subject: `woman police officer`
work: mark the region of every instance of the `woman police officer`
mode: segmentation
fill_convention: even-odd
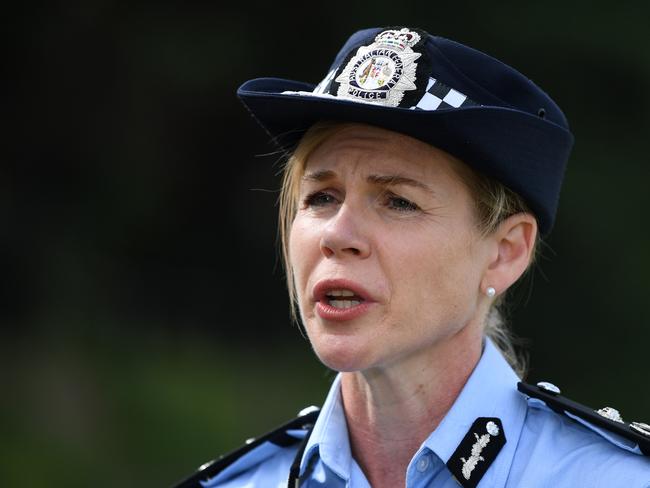
[[[409,27],[360,30],[347,41],[319,86],[279,79],[255,79],[244,84],[237,92],[249,111],[283,148],[295,148],[286,165],[280,205],[280,220],[289,289],[315,353],[326,366],[339,372],[319,413],[317,408],[203,468],[179,486],[232,487],[582,487],[650,487],[650,426],[640,423],[625,424],[613,408],[594,412],[567,399],[552,384],[527,385],[518,382],[522,372],[496,307],[508,288],[521,277],[533,260],[539,235],[548,233],[553,223],[563,172],[573,142],[565,117],[553,101],[532,82],[507,65],[468,47]]]

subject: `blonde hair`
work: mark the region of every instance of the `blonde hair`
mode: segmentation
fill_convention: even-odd
[[[320,144],[333,135],[346,128],[349,124],[334,122],[319,122],[309,129],[284,165],[282,186],[279,198],[279,235],[291,306],[291,315],[293,320],[298,322],[297,309],[297,298],[289,254],[289,238],[293,221],[296,216],[300,183],[308,159]],[[527,213],[534,215],[520,196],[496,180],[475,171],[467,165],[461,163],[455,166],[459,177],[468,188],[474,199],[478,228],[482,235],[487,236],[496,230],[500,223],[509,217],[518,213]],[[493,303],[485,319],[484,332],[495,344],[518,375],[524,378],[527,367],[525,358],[514,348],[516,340],[504,318],[503,309],[505,294],[501,294]],[[539,239],[538,235],[528,269],[533,264]]]

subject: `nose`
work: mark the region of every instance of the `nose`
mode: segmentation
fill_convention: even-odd
[[[365,258],[369,256],[371,251],[371,247],[368,237],[364,231],[363,216],[344,203],[325,226],[323,230],[320,242],[321,251],[326,258],[339,257],[339,258],[352,257]]]

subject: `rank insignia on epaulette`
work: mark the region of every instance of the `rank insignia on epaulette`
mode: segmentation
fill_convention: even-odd
[[[476,419],[459,445],[448,461],[447,466],[458,482],[465,488],[475,488],[497,456],[506,442],[506,438],[501,421],[497,418],[480,417]]]
[[[247,439],[244,446],[238,449],[209,462],[205,463],[199,467],[197,472],[175,485],[174,488],[201,488],[206,481],[216,476],[222,471],[237,461],[245,455],[267,442],[280,447],[288,447],[297,444],[302,444],[301,449],[304,449],[304,445],[313,426],[319,414],[320,409],[316,407],[307,407],[299,412],[298,417],[288,422],[274,430],[260,437],[256,438]],[[305,430],[307,434],[302,440],[291,435],[288,432],[294,430]]]
[[[627,449],[635,453],[650,456],[650,425],[640,422],[626,423],[619,411],[611,407],[605,407],[595,410],[568,399],[560,395],[560,389],[549,383],[543,382],[532,385],[520,382],[518,386],[519,391],[530,397],[543,401],[549,408],[558,413],[579,421],[587,426],[591,425],[609,431],[633,442],[638,447]]]

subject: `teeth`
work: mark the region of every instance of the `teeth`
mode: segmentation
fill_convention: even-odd
[[[328,291],[326,295],[328,299],[328,302],[332,307],[340,309],[346,309],[351,308],[360,304],[362,302],[355,295],[353,291],[346,289],[336,289]]]
[[[338,308],[345,309],[353,307],[360,304],[362,302],[355,300],[332,300],[329,302],[332,307]]]
[[[351,291],[346,289],[341,289],[339,290],[332,290],[327,293],[327,295],[332,296],[354,296],[354,292]]]

